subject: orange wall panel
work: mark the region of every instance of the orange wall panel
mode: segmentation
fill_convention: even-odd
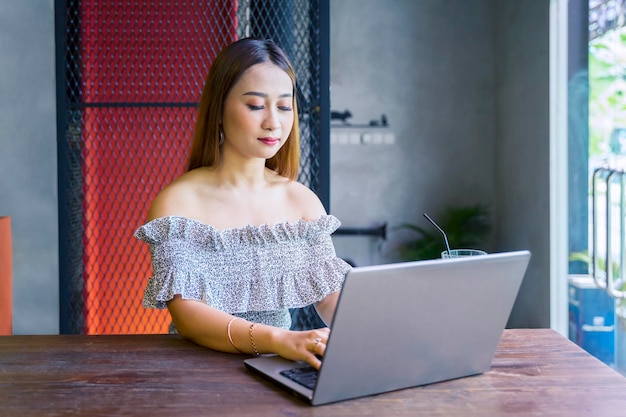
[[[12,334],[12,249],[11,228],[10,217],[0,217],[0,335],[8,335]]]

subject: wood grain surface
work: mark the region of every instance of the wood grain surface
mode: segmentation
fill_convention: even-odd
[[[626,379],[554,331],[546,329],[505,330],[490,371],[480,375],[317,407],[310,406],[246,370],[242,362],[244,356],[215,352],[170,335],[126,335],[104,336],[60,335],[46,336],[0,336],[0,416],[262,416],[517,416],[626,416]]]

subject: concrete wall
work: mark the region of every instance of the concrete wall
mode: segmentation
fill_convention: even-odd
[[[362,265],[394,261],[397,245],[409,236],[394,228],[405,221],[430,227],[421,214],[426,211],[435,218],[447,205],[487,203],[493,212],[494,231],[486,250],[491,251],[530,249],[533,257],[510,321],[510,326],[545,327],[550,326],[549,227],[549,0],[483,0],[419,0],[333,0],[331,4],[331,96],[333,110],[351,109],[354,122],[367,122],[385,112],[395,137],[394,145],[354,145],[338,143],[331,146],[331,211],[349,227],[370,227],[387,221],[390,227],[387,241],[365,237],[336,237],[335,242],[340,255]],[[335,128],[336,135],[345,129]]]
[[[431,227],[421,215],[426,212],[436,219],[446,205],[485,203],[495,212],[495,41],[495,12],[493,0],[422,0],[418,1],[400,0],[337,0],[331,2],[331,104],[335,110],[351,109],[354,123],[362,123],[386,113],[395,141],[393,145],[331,145],[331,210],[346,226],[367,227],[383,222],[389,224],[389,236],[386,242],[360,237],[335,239],[339,253],[361,265],[397,260],[397,245],[415,234],[396,229],[401,223],[409,222]],[[341,128],[332,130],[336,135]]]
[[[59,329],[57,177],[56,138],[56,102],[54,16],[54,0],[3,0],[0,4],[0,215],[11,216],[13,244],[13,332],[17,334],[57,333]]]
[[[496,241],[500,250],[530,249],[533,255],[509,323],[510,327],[550,327],[550,243],[549,102],[549,0],[535,0],[520,2],[516,0],[498,0],[496,48],[497,85],[496,100],[496,190],[498,209]]]
[[[362,266],[395,260],[397,245],[408,236],[394,227],[404,222],[423,223],[422,212],[436,216],[449,204],[486,203],[492,207],[495,229],[486,249],[492,251],[526,248],[533,252],[532,262],[511,320],[512,325],[540,327],[549,325],[548,118],[548,0],[331,0],[331,103],[334,110],[350,109],[353,124],[367,123],[385,113],[390,125],[383,131],[394,134],[393,145],[354,145],[335,143],[331,149],[331,211],[348,227],[371,227],[387,221],[390,235],[386,241],[368,237],[335,237],[338,253]],[[58,331],[58,257],[54,48],[54,13],[52,0],[6,0],[0,3],[0,214],[13,216],[14,252],[14,333],[53,333]],[[346,131],[334,127],[333,134]]]

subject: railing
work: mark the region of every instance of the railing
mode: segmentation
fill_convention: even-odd
[[[610,297],[622,299],[626,298],[626,292],[618,289],[616,285],[614,276],[617,271],[613,268],[614,262],[613,250],[617,242],[619,260],[617,264],[619,268],[619,276],[623,279],[626,266],[625,237],[624,232],[626,231],[624,217],[626,213],[626,192],[624,176],[626,172],[601,168],[594,170],[592,186],[592,209],[593,213],[592,224],[593,240],[592,263],[592,274],[597,286],[606,290]],[[602,198],[606,205],[604,213],[605,239],[605,265],[603,270],[600,265],[598,230],[600,226],[599,221],[600,214],[597,206]],[[618,231],[618,237],[615,236],[614,221],[615,216],[619,220]],[[602,190],[597,189],[604,184],[605,198],[602,197]],[[614,197],[616,191],[619,193],[615,202]]]
[[[615,368],[626,374],[626,236],[626,172],[605,168],[599,168],[593,171],[592,182],[592,242],[591,273],[596,285],[600,288],[605,290],[609,296],[616,300],[615,305]],[[599,236],[600,231],[604,232],[604,236]],[[603,258],[605,265],[600,265]],[[604,247],[600,247],[600,243],[604,243]]]

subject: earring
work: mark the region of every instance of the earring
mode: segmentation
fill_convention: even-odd
[[[218,146],[221,146],[224,142],[224,133],[222,129],[220,127],[219,132],[219,137]]]

